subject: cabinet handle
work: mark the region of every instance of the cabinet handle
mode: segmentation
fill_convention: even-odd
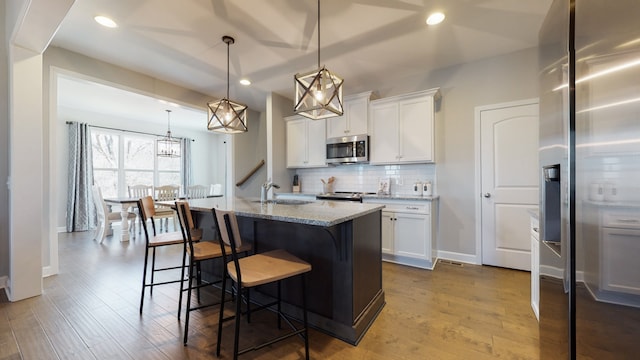
[[[539,230],[538,227],[534,227],[533,230],[534,232],[538,233]]]
[[[414,206],[406,206],[406,209],[413,210],[418,210],[421,208]]]

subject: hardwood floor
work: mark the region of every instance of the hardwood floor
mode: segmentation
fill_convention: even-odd
[[[156,288],[152,297],[147,296],[142,317],[138,312],[144,243],[138,238],[124,244],[110,236],[101,245],[91,239],[92,233],[63,233],[59,235],[60,258],[60,274],[44,279],[44,294],[40,296],[13,303],[7,302],[4,292],[0,300],[0,359],[214,359],[218,306],[192,313],[188,346],[182,346],[183,323],[176,318],[178,287],[171,285]],[[313,359],[401,360],[406,359],[538,359],[538,325],[530,307],[529,273],[492,267],[441,263],[432,271],[384,263],[383,280],[387,304],[358,346],[353,346],[316,331],[310,331],[310,354]],[[297,337],[240,357],[246,359],[304,359],[304,345]],[[250,341],[275,335],[275,315],[269,312],[253,314],[251,325],[244,325],[242,335]],[[233,335],[233,321],[224,325],[221,358],[229,359]],[[160,261],[169,262],[179,256],[180,247],[159,252]]]

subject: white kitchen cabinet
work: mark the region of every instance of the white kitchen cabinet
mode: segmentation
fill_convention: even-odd
[[[437,217],[435,211],[437,199],[409,200],[398,200],[374,198],[366,198],[362,201],[369,203],[383,204],[385,207],[382,212],[381,226],[382,246],[382,260],[421,268],[432,269],[435,262],[435,245],[436,221]]]
[[[536,216],[532,216],[530,225],[531,241],[531,306],[536,317],[539,321],[539,293],[540,295],[539,286],[539,221]]]
[[[345,97],[344,102],[344,114],[339,117],[327,118],[327,138],[359,135],[368,134],[369,105],[372,94],[372,91]]]
[[[431,163],[435,161],[434,146],[434,128],[435,106],[440,94],[438,88],[419,92],[375,100],[371,101],[370,112],[370,143],[371,149],[370,164],[425,163]]]
[[[286,118],[286,160],[287,168],[320,167],[326,167],[325,145],[326,124],[325,120],[313,120],[300,116],[292,116]]]
[[[602,212],[602,228],[600,248],[601,278],[601,289],[610,292],[614,292],[621,295],[626,294],[640,295],[640,278],[636,275],[640,273],[640,232],[640,211],[625,209],[614,209]]]

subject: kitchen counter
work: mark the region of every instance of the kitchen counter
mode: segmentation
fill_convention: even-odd
[[[307,203],[286,203],[286,200],[282,203],[269,202],[265,204],[260,203],[259,199],[252,199],[236,198],[233,202],[231,210],[235,211],[238,216],[280,221],[318,226],[329,227],[375,212],[383,208],[383,205],[367,204],[356,202],[322,201],[314,201]],[[208,199],[192,199],[189,202],[191,209],[201,211],[206,210],[210,210],[216,205]]]
[[[301,202],[294,200],[284,201],[290,203],[273,203],[261,204],[258,199],[238,199],[233,200],[232,209],[237,215],[242,240],[253,244],[254,251],[258,253],[276,249],[284,249],[311,264],[312,270],[307,275],[307,296],[308,320],[311,327],[354,345],[360,341],[386,303],[382,287],[381,236],[381,210],[383,205],[352,202],[318,201]],[[207,199],[191,199],[189,203],[199,227],[203,229],[205,239],[212,238],[216,235],[212,212],[215,203]],[[294,280],[282,282],[283,311],[295,318],[301,318],[300,282]],[[261,303],[268,303],[275,295],[275,288],[269,286],[252,291],[251,298]],[[205,278],[219,276],[221,271],[219,262],[203,268]]]
[[[440,198],[437,196],[427,196],[405,195],[401,194],[383,195],[379,195],[376,194],[372,195],[367,195],[363,196],[363,199],[368,199],[391,200],[401,200],[422,201],[432,201]]]

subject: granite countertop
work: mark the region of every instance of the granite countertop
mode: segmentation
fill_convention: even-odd
[[[423,201],[431,201],[439,199],[439,196],[426,196],[406,195],[400,194],[384,195],[380,195],[375,194],[371,195],[367,195],[363,196],[363,199],[368,199],[368,200],[372,199],[377,200],[402,200]]]
[[[341,201],[315,201],[311,202],[276,203],[270,202],[262,205],[258,199],[248,198],[237,198],[233,200],[232,210],[239,216],[304,224],[328,227],[336,225],[380,210],[384,207],[383,205]],[[197,211],[210,211],[217,204],[210,199],[193,199],[188,201],[191,209]]]

